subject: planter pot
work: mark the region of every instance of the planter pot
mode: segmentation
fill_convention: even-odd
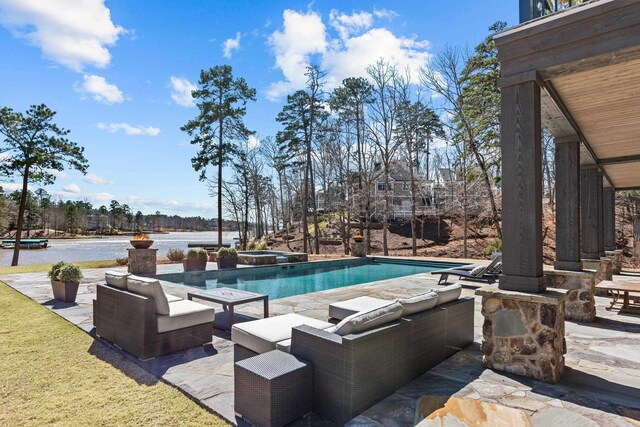
[[[130,244],[136,249],[147,249],[151,247],[154,241],[152,240],[130,240]]]
[[[235,268],[236,268],[238,263],[238,259],[236,258],[218,258],[217,261],[218,269]]]
[[[79,285],[79,282],[64,282],[51,280],[54,297],[55,299],[61,302],[75,302]]]
[[[206,269],[206,265],[207,261],[205,260],[184,260],[183,263],[184,271],[202,271]]]

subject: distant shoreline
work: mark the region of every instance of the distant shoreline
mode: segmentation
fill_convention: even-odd
[[[33,239],[63,240],[82,239],[95,239],[125,237],[131,237],[137,233],[135,232],[125,232],[118,234],[77,234],[59,233],[55,236],[50,234],[43,233],[39,230],[33,230],[28,237],[23,233],[22,239],[32,238]],[[146,234],[153,235],[164,235],[174,233],[214,233],[218,230],[189,230],[177,229],[179,230],[145,231]],[[0,236],[0,239],[15,239],[15,233],[11,233]],[[235,233],[238,231],[232,230],[223,230],[223,232]]]

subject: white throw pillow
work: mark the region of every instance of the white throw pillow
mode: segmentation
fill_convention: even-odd
[[[343,320],[337,325],[334,333],[342,336],[366,331],[399,319],[402,315],[403,309],[401,304],[396,301],[394,301],[384,306],[366,311],[359,312],[348,317]]]
[[[438,298],[437,305],[441,305],[449,302],[457,300],[461,295],[462,287],[460,284],[454,284],[439,288],[433,288],[432,290],[438,294]]]
[[[169,315],[170,313],[168,300],[159,281],[154,279],[135,276],[129,276],[127,283],[127,287],[130,292],[153,299],[155,303],[156,313],[162,315]]]
[[[105,273],[105,282],[109,285],[116,288],[123,290],[127,290],[127,280],[131,273],[125,273],[119,272],[109,271]]]
[[[420,312],[432,309],[436,306],[439,297],[437,293],[433,291],[431,291],[421,294],[408,298],[402,298],[397,301],[402,305],[403,309],[403,316],[408,316]]]

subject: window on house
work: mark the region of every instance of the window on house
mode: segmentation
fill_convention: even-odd
[[[403,186],[403,191],[410,191],[410,184],[406,183],[404,183]]]
[[[383,183],[378,183],[377,186],[377,190],[380,191],[384,191],[385,189],[385,184]]]

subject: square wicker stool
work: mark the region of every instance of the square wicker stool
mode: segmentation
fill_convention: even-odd
[[[235,412],[239,414],[247,421],[259,426],[283,426],[303,416],[312,410],[313,380],[313,369],[309,363],[292,355],[278,350],[274,350],[235,363],[234,371],[235,391]]]

